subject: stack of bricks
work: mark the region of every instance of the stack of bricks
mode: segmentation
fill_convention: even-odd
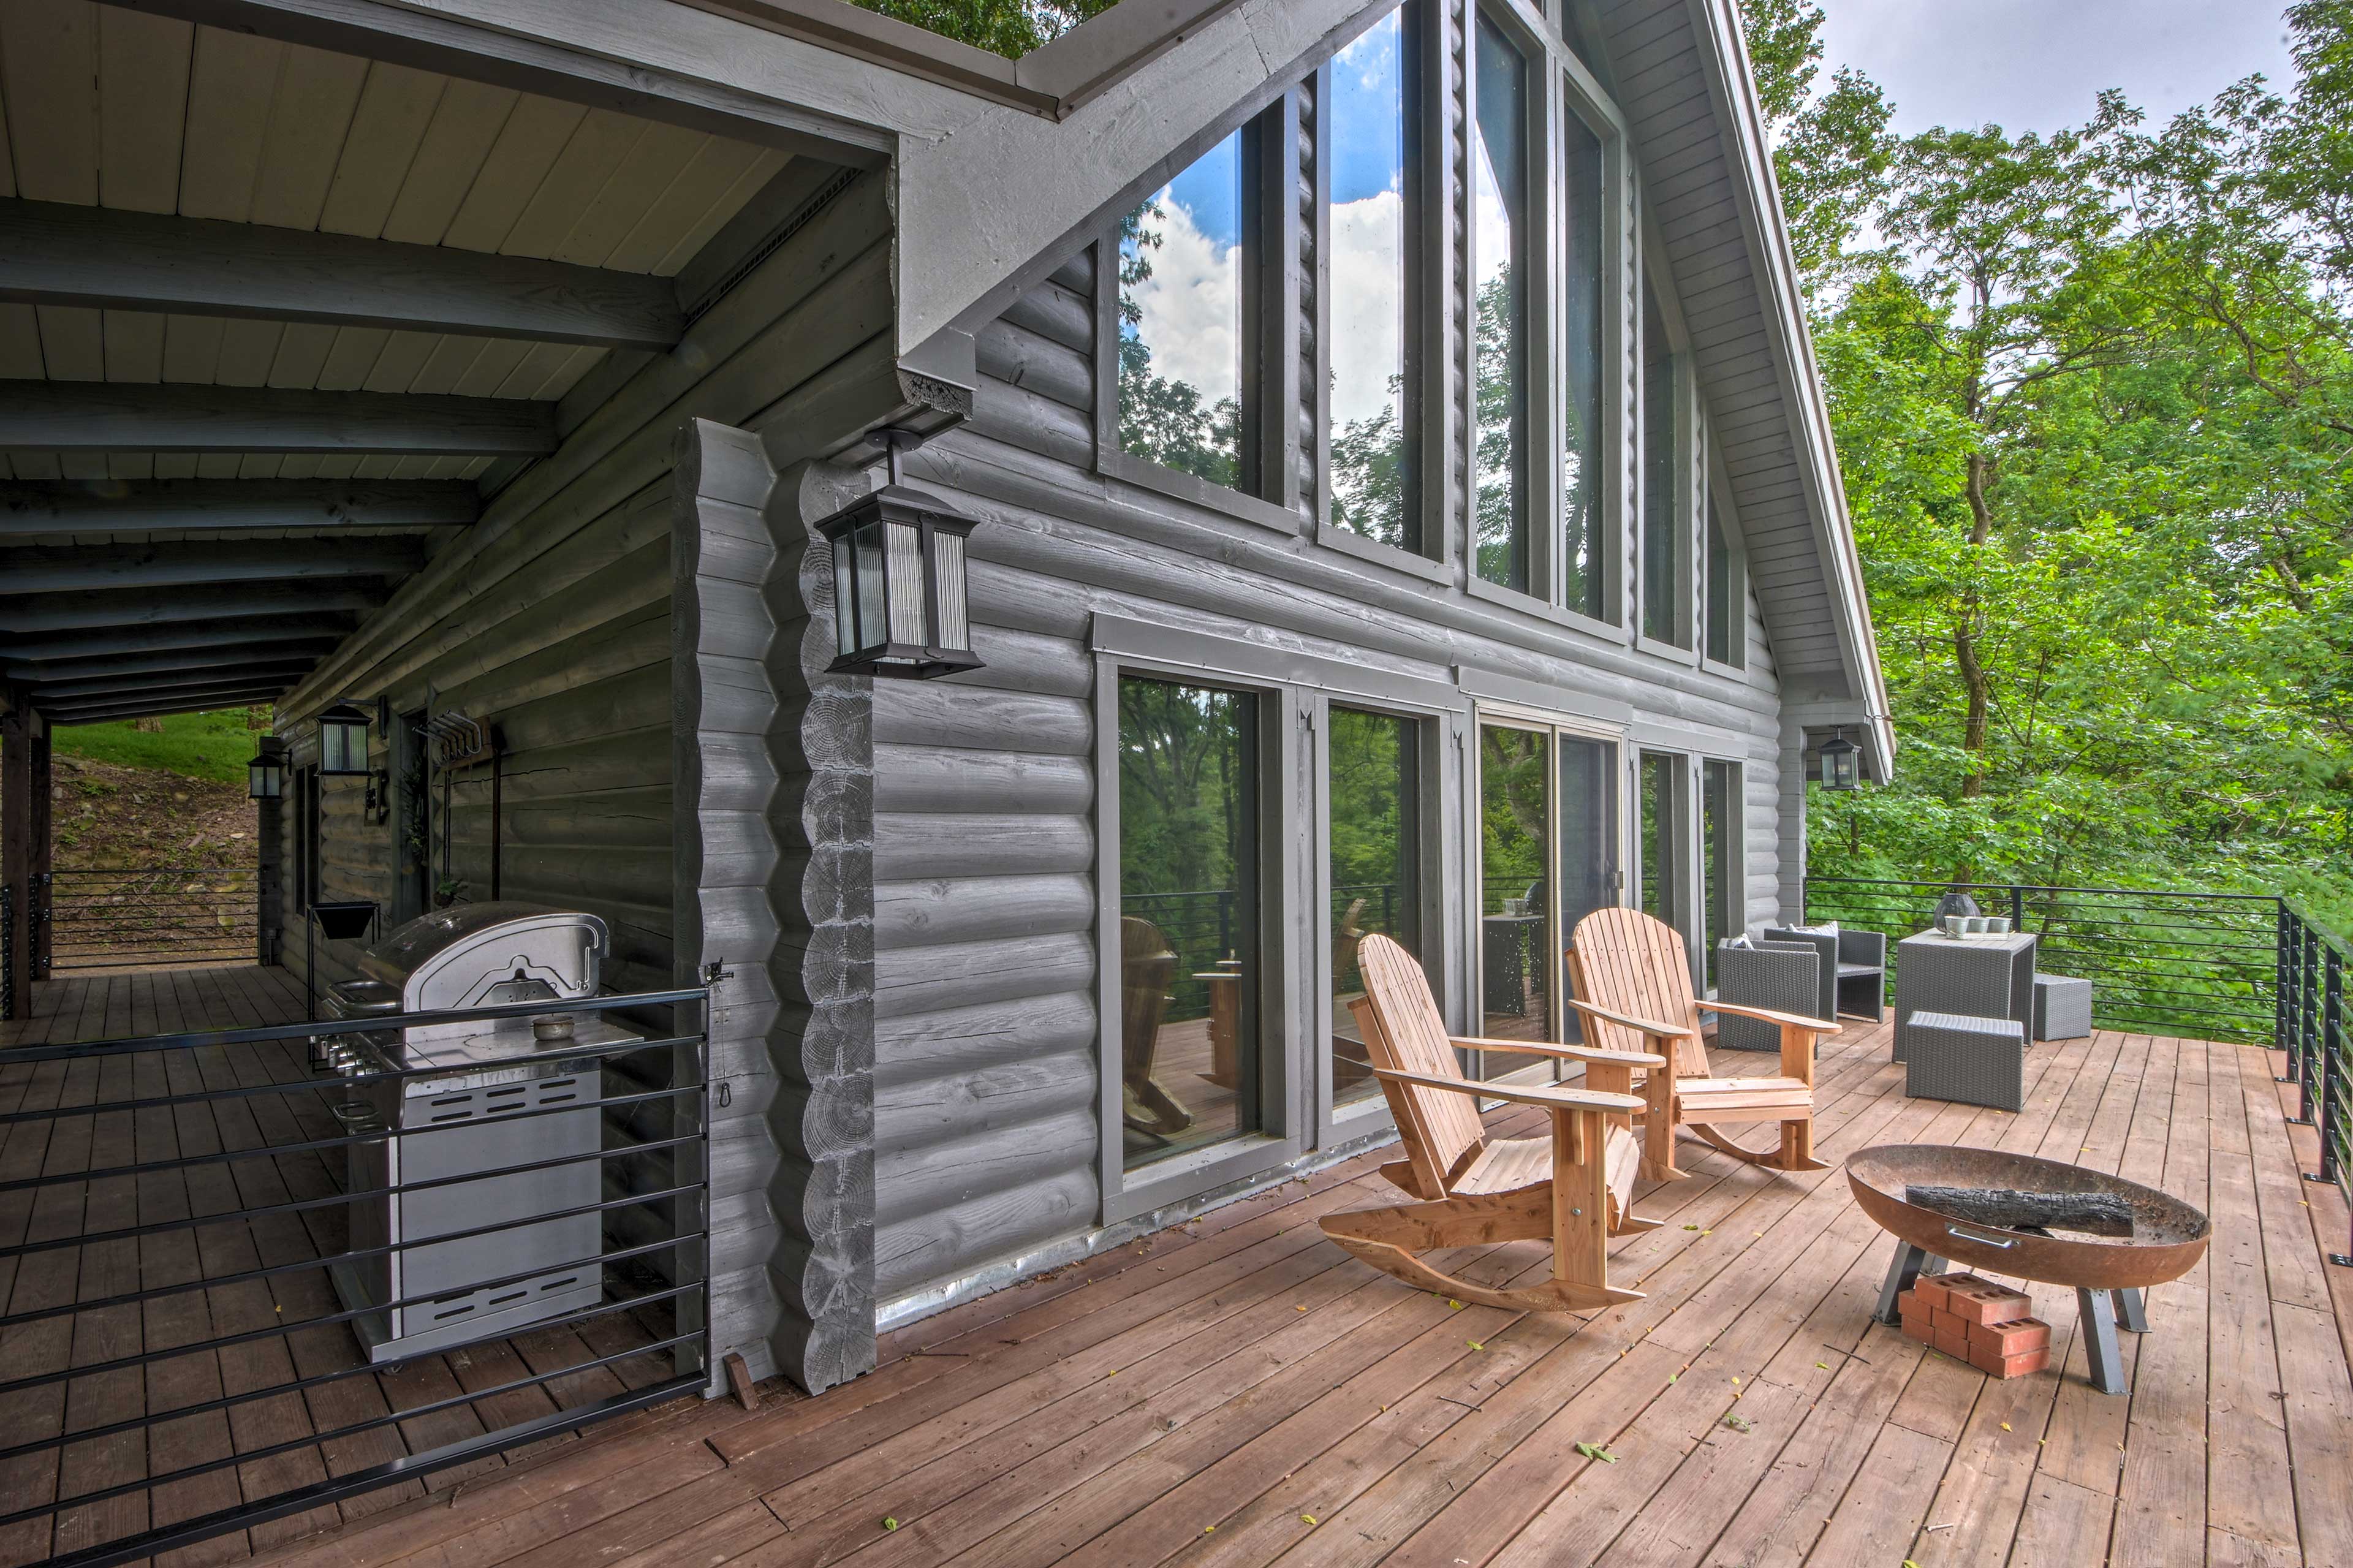
[[[1918,1277],[1914,1289],[1898,1296],[1904,1332],[1994,1377],[2008,1378],[2042,1371],[2048,1366],[2052,1336],[2050,1325],[2031,1316],[2031,1301],[2025,1294],[1968,1273]]]

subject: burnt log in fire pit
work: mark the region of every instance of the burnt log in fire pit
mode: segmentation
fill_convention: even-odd
[[[1994,1150],[1939,1145],[1888,1145],[1860,1152],[1846,1163],[1851,1189],[1865,1213],[1899,1240],[1880,1301],[1880,1321],[1896,1321],[1895,1298],[1921,1273],[1948,1261],[1974,1269],[2076,1289],[2092,1382],[2106,1393],[2125,1393],[2115,1333],[2118,1318],[2130,1331],[2147,1331],[2141,1291],[2183,1276],[2204,1256],[2211,1232],[2209,1218],[2189,1204],[2138,1184],[2084,1167]],[[2101,1215],[2101,1228],[2128,1231],[2118,1236],[1994,1225],[1952,1209],[1988,1212],[1965,1202],[1933,1208],[1921,1202],[1925,1189],[1958,1188],[2034,1197],[2025,1207],[2052,1215]],[[2067,1219],[2045,1218],[2041,1226],[2066,1226]]]

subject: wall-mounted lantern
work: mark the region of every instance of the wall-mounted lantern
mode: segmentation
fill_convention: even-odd
[[[1843,726],[1834,729],[1833,736],[1820,746],[1820,779],[1825,788],[1850,792],[1858,789],[1860,784],[1859,761],[1860,749],[1843,736]]]
[[[249,798],[256,800],[277,800],[282,798],[284,779],[284,761],[282,753],[267,744],[259,745],[256,755],[248,762]]]
[[[829,667],[831,672],[930,679],[983,665],[971,649],[966,579],[966,541],[975,522],[957,514],[937,498],[901,483],[901,454],[920,445],[923,437],[905,430],[887,429],[875,433],[890,456],[887,484],[814,525],[831,544],[834,566],[838,656]]]
[[[339,702],[319,715],[321,758],[319,771],[322,776],[364,776],[369,772],[367,736],[371,719],[366,710],[351,702]]]

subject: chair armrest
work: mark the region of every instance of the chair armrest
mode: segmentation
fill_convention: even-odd
[[[1883,932],[1864,931],[1850,931],[1842,929],[1840,934],[1838,956],[1843,962],[1873,963],[1884,966],[1887,936]]]
[[[1451,1037],[1450,1044],[1457,1047],[1507,1051],[1590,1062],[1605,1066],[1653,1068],[1668,1066],[1666,1057],[1649,1053],[1620,1051],[1548,1042],[1531,1042],[1478,1037]]]
[[[1731,1014],[1779,1026],[1802,1027],[1821,1036],[1841,1032],[1840,1025],[1820,1019],[1742,1005],[1726,1004],[1717,1001],[1703,1000],[1699,1005],[1705,1010]]]
[[[1593,1017],[1635,1030],[1648,1037],[1657,1038],[1677,1038],[1696,1037],[1697,1030],[1685,1026],[1662,1024],[1615,1012],[1589,1003],[1572,999],[1571,1005],[1581,1016]]]
[[[1375,1068],[1374,1073],[1380,1079],[1549,1109],[1595,1110],[1627,1112],[1644,1110],[1647,1102],[1640,1097],[1589,1090],[1489,1083]]]

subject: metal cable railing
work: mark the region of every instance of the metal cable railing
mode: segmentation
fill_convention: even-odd
[[[691,989],[565,1002],[569,1015],[670,1019],[640,1034],[602,1030],[526,1054],[554,1074],[537,1104],[497,1079],[473,1121],[456,1121],[449,1063],[321,1076],[304,1059],[310,1038],[543,1016],[547,1003],[14,1048],[0,1059],[0,1128],[53,1152],[45,1164],[0,1181],[1,1261],[20,1287],[0,1331],[17,1352],[0,1370],[0,1410],[58,1407],[78,1413],[64,1430],[27,1422],[0,1435],[0,1462],[24,1458],[47,1482],[0,1500],[0,1529],[51,1532],[54,1563],[86,1568],[129,1563],[497,1454],[708,1387],[713,1363],[709,1312],[707,991]],[[476,1248],[496,1278],[416,1280],[425,1249]],[[489,1161],[459,1159],[457,1138],[497,1126]],[[60,1461],[109,1442],[135,1462],[98,1467]],[[398,1312],[418,1335],[415,1352],[386,1338]],[[543,1182],[521,1210],[480,1205]],[[423,1094],[435,1116],[414,1123],[397,1109]],[[149,1391],[144,1401],[109,1399],[124,1377]],[[443,1217],[405,1229],[391,1205]],[[90,1103],[58,1104],[65,1083],[86,1083]],[[479,1353],[521,1333],[530,1354]],[[381,1296],[352,1292],[355,1277],[393,1283]],[[393,1377],[443,1357],[450,1371]],[[125,1249],[151,1265],[121,1276]],[[64,1289],[23,1289],[54,1275]]]
[[[116,965],[250,961],[256,953],[259,901],[258,868],[250,867],[153,867],[118,869],[59,869],[47,874],[44,898],[37,901],[47,924],[51,970],[61,971]]]
[[[2319,1165],[2306,1179],[2333,1184],[2353,1206],[2353,1028],[2346,1017],[2345,971],[2353,958],[2353,938],[2317,919],[2292,900],[2279,900],[2276,931],[2276,1026],[2278,1046],[2287,1053],[2288,1069],[2282,1079],[2299,1086],[2297,1123],[2315,1126],[2319,1146]],[[2348,1237],[2348,1251],[2330,1255],[2331,1263],[2353,1267],[2353,1237]]]

